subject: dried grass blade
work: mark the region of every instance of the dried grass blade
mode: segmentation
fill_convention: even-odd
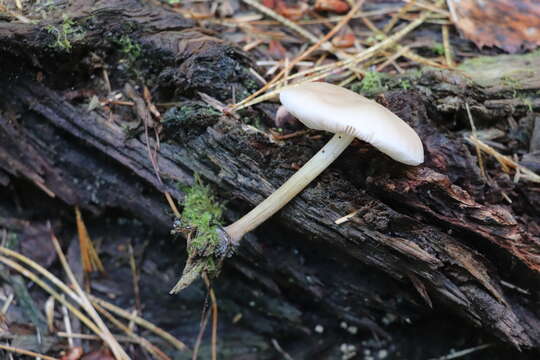
[[[110,313],[97,304],[94,304],[95,308],[116,327],[125,332],[128,336],[134,340],[157,359],[162,360],[171,360],[171,358],[164,353],[158,348],[150,342],[144,338],[136,334],[127,326],[118,320]]]
[[[177,339],[169,333],[160,328],[146,320],[138,316],[132,314],[127,311],[116,306],[106,301],[89,294],[88,293],[89,298],[93,303],[101,306],[111,312],[128,320],[132,321],[136,324],[152,332],[167,341],[176,348],[180,350],[187,350],[187,347],[184,343]]]
[[[89,235],[85,224],[82,218],[80,210],[77,205],[75,208],[77,230],[80,246],[80,250],[84,273],[88,273],[96,271],[105,272],[104,267]]]
[[[511,168],[515,170],[521,172],[520,177],[531,182],[540,183],[540,176],[531,170],[519,164],[513,160],[509,157],[501,154],[496,150],[473,136],[465,138],[471,143],[476,146],[477,145],[480,149],[482,151],[492,156],[500,163],[503,168]]]
[[[81,305],[93,320],[101,331],[102,337],[104,341],[109,347],[117,360],[129,360],[130,358],[111,333],[97,312],[80,286],[75,277],[60,246],[59,242],[51,229],[51,239],[64,270],[81,301]]]
[[[327,41],[339,31],[353,16],[361,7],[364,1],[365,0],[358,0],[355,6],[338,22],[334,28],[303,53],[290,62],[288,66],[281,70],[273,79],[260,89],[240,102],[231,106],[231,110],[240,109],[251,105],[244,105],[254,98],[268,89],[277,82],[282,77],[290,71],[296,64],[304,59],[320,47],[323,43]]]
[[[29,356],[33,357],[37,359],[40,358],[43,360],[59,360],[58,358],[52,357],[34,352],[32,351],[22,349],[1,344],[0,345],[0,349],[11,352]]]
[[[101,337],[101,332],[97,326],[93,322],[70,303],[61,295],[40,279],[32,272],[14,261],[3,256],[0,256],[0,262],[6,265],[32,281],[52,296],[58,301],[64,305],[76,316],[89,328],[95,333]],[[1,247],[0,250],[4,250]]]

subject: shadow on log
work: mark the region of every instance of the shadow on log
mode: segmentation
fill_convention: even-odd
[[[238,331],[278,339],[310,335],[314,324],[338,318],[366,329],[383,338],[392,336],[382,322],[385,313],[398,313],[403,319],[429,313],[431,307],[441,307],[516,348],[540,348],[539,280],[540,256],[538,187],[513,182],[503,173],[486,182],[481,175],[474,152],[456,132],[465,118],[464,103],[470,104],[475,117],[488,124],[526,110],[497,106],[509,96],[503,87],[494,94],[454,73],[427,70],[421,77],[410,77],[414,90],[388,90],[375,98],[416,128],[426,147],[426,163],[416,169],[397,164],[362,142],[354,142],[342,157],[275,217],[272,224],[247,237],[236,256],[227,261],[225,272],[217,281],[221,298],[233,304],[225,306],[225,313],[232,318],[239,307],[253,323]],[[259,87],[249,70],[253,65],[244,53],[168,10],[133,0],[115,2],[99,1],[90,7],[82,0],[64,10],[83,34],[69,39],[70,50],[54,48],[54,33],[46,30],[47,25],[0,23],[0,67],[9,71],[0,80],[0,185],[7,187],[30,182],[55,201],[70,206],[76,205],[99,216],[112,208],[140,220],[159,237],[169,233],[173,218],[161,193],[168,192],[181,204],[184,196],[178,185],[192,185],[194,172],[215,188],[218,198],[227,202],[226,218],[232,220],[264,199],[294,172],[294,164],[303,164],[322,146],[327,135],[279,141],[250,125],[266,118],[271,104],[241,112],[238,120],[216,113],[201,97],[201,92],[223,102],[248,93]],[[155,103],[174,103],[175,108],[164,115],[159,145],[140,128],[131,129],[136,110],[108,103],[89,110],[90,98],[108,96],[102,73],[107,72],[113,92],[120,93],[127,82],[150,87]],[[119,38],[139,45],[143,56],[127,63]],[[147,143],[155,150],[161,182],[148,155]],[[333,221],[353,211],[357,212],[351,221],[337,226]],[[258,294],[256,309],[239,294]],[[328,349],[332,344],[305,341],[313,349]],[[320,319],[306,308],[323,309]],[[7,219],[0,226],[17,231]],[[309,356],[309,350],[296,351],[297,357]],[[172,283],[159,290],[164,298]],[[513,200],[505,204],[501,191]],[[495,175],[495,163],[487,162]],[[310,263],[301,258],[318,259]]]

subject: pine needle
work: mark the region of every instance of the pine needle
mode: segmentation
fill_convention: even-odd
[[[107,344],[117,360],[129,360],[130,358],[111,333],[80,286],[75,277],[60,246],[59,242],[51,229],[51,239],[56,250],[57,254],[70,282],[79,298],[82,306],[99,328],[102,335],[103,341]]]
[[[455,64],[453,60],[453,53],[452,48],[450,42],[449,30],[449,26],[445,24],[446,25],[442,25],[442,32],[443,44],[445,53],[445,57],[446,61],[448,67],[453,68],[455,67]]]
[[[353,8],[338,22],[334,28],[323,37],[315,43],[303,53],[292,61],[269,82],[260,89],[240,102],[231,106],[231,110],[240,109],[251,105],[245,105],[251,100],[268,89],[273,85],[277,83],[279,79],[289,72],[297,63],[304,59],[316,50],[338,32],[352,17],[361,7],[364,1],[365,0],[359,0]]]
[[[179,350],[187,350],[187,347],[184,343],[177,339],[169,333],[160,328],[146,320],[136,315],[134,315],[123,309],[102,299],[101,299],[89,294],[89,297],[93,304],[97,304],[121,317],[133,322],[138,325],[152,332],[158,336],[162,338]]]
[[[48,356],[31,351],[18,348],[0,344],[0,349],[11,352],[29,356],[33,357],[36,359],[40,358],[43,360],[58,360],[58,358],[56,358]]]
[[[76,206],[75,209],[76,218],[76,222],[80,247],[81,259],[83,267],[84,272],[88,274],[88,273],[96,271],[105,272],[104,267],[102,263],[91,239],[89,235],[85,224],[78,206]]]
[[[391,36],[354,56],[348,59],[339,61],[329,65],[324,65],[310,70],[306,73],[313,73],[313,75],[305,77],[302,82],[311,81],[315,81],[326,77],[337,70],[342,70],[348,67],[369,59],[380,51],[394,45],[398,41],[420,25],[423,24],[429,15],[429,13],[425,12],[405,27]],[[268,89],[277,85],[271,81],[264,87],[241,102],[232,106],[231,109],[239,110],[273,98],[279,94],[280,89],[271,91],[258,97],[253,97]],[[286,80],[289,80],[301,76],[307,72],[290,75]]]
[[[481,151],[492,156],[500,163],[503,170],[508,173],[510,168],[513,169],[520,174],[516,182],[522,179],[536,183],[540,183],[540,176],[531,170],[519,164],[513,160],[508,156],[500,154],[497,150],[486,144],[479,139],[472,136],[465,138],[474,145],[479,147]]]

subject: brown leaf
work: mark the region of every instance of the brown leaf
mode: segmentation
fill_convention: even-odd
[[[353,46],[355,42],[356,39],[354,34],[352,33],[346,33],[344,34],[339,34],[335,36],[332,40],[332,43],[335,47],[340,48],[348,48]]]
[[[263,0],[262,3],[265,7],[272,9],[274,9],[276,6],[276,0]]]
[[[512,53],[518,51],[522,46],[527,49],[532,49],[540,45],[540,1],[536,0],[447,0],[453,22],[458,27],[465,37],[471,40],[479,47],[488,46],[496,46]]]
[[[325,11],[337,13],[339,14],[348,12],[350,9],[350,7],[348,3],[342,0],[317,0],[315,4],[315,10],[318,11]]]
[[[81,360],[115,360],[114,356],[111,354],[110,350],[106,348],[103,348],[98,350],[88,353],[81,358]]]
[[[270,57],[276,60],[280,60],[285,58],[286,56],[286,50],[283,46],[280,41],[276,40],[272,40],[269,42],[268,49],[268,53]]]
[[[25,255],[44,267],[48,267],[53,263],[56,258],[56,253],[49,239],[49,228],[44,224],[29,224],[24,229],[21,236],[21,252]]]
[[[281,15],[293,21],[300,20],[304,15],[308,9],[308,5],[303,2],[298,3],[294,5],[289,5],[283,0],[276,0],[276,12]]]
[[[67,353],[63,356],[62,356],[60,360],[79,360],[83,354],[83,350],[82,347],[78,346],[77,346],[69,349]]]

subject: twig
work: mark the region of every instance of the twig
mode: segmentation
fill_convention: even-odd
[[[71,320],[70,319],[68,310],[66,306],[62,304],[61,309],[62,313],[64,322],[65,330],[66,328],[66,333],[71,334],[72,332]],[[72,338],[68,338],[68,345],[71,347],[75,346]]]
[[[401,16],[412,8],[416,0],[412,0],[401,7],[398,11],[393,14],[390,20],[385,26],[382,31],[384,32],[382,33],[388,34],[392,29],[398,21]]]
[[[0,349],[7,351],[16,353],[24,355],[31,356],[35,358],[40,358],[44,360],[58,360],[58,358],[56,358],[41,354],[31,351],[18,348],[0,344]]]
[[[179,350],[187,350],[187,346],[182,342],[167,332],[139,316],[136,316],[121,308],[117,306],[106,301],[96,297],[90,294],[88,295],[93,303],[100,305],[104,308],[128,320],[132,321],[138,325],[152,332],[165,340]]]
[[[209,317],[209,313],[206,308],[207,304],[205,301],[205,303],[201,319],[199,332],[195,343],[192,356],[192,360],[196,360],[197,359],[199,350],[201,345],[203,336],[208,322]]]
[[[171,360],[171,358],[161,351],[161,350],[144,338],[136,334],[127,326],[118,320],[110,313],[99,305],[94,304],[96,310],[100,313],[115,326],[126,333],[130,337],[136,341],[146,350],[156,358],[162,360]]]
[[[475,144],[476,153],[477,153],[478,162],[482,177],[485,179],[487,179],[486,173],[483,160],[482,154],[480,148],[478,144]],[[469,108],[468,102],[465,102],[465,105],[472,132],[472,136],[474,139],[478,139],[477,135],[477,131],[470,111],[470,106]]]
[[[179,217],[180,219],[181,215],[172,197],[169,192],[165,192],[164,194],[169,205],[174,214],[178,219]]]
[[[338,61],[330,65],[325,65],[312,69],[307,72],[315,72],[314,75],[304,78],[304,81],[315,81],[324,78],[337,69],[356,64],[368,59],[379,51],[391,46],[394,44],[424,22],[429,15],[427,12],[421,15],[416,19],[401,30],[393,35],[363,51],[355,56],[345,60]],[[231,109],[239,110],[256,104],[266,100],[270,99],[279,94],[280,89],[274,90],[258,97],[254,97],[271,87],[276,82],[270,81],[267,85],[239,103],[232,105]],[[306,72],[303,72],[290,76],[287,80],[304,75]]]
[[[95,333],[101,337],[101,331],[88,317],[83,314],[76,308],[70,303],[66,301],[64,297],[57,292],[40,279],[33,273],[12,260],[7,258],[3,256],[0,256],[0,262],[4,264],[18,272],[32,281],[52,296],[58,301],[66,306],[71,311],[89,328]],[[4,248],[0,248],[1,251],[5,250]],[[66,287],[70,293],[72,291]]]
[[[508,172],[509,168],[513,169],[520,172],[520,177],[531,182],[540,183],[540,176],[529,169],[519,164],[513,160],[509,157],[501,154],[493,148],[480,140],[471,136],[465,139],[474,145],[478,145],[481,150],[486,153],[493,156],[501,165],[504,171]]]
[[[293,358],[285,351],[283,349],[280,345],[276,339],[273,339],[271,340],[272,344],[276,350],[277,351],[282,355],[285,360],[293,360]]]
[[[335,224],[338,225],[347,222],[359,212],[359,210],[356,210],[334,221]]]
[[[81,258],[85,275],[85,277],[89,273],[97,270],[104,274],[105,270],[104,267],[89,235],[85,224],[78,206],[75,206],[76,223],[80,247]]]
[[[211,301],[212,321],[212,332],[211,336],[212,360],[217,360],[217,336],[218,314],[218,309],[216,297],[213,289],[207,275],[203,273],[202,277],[208,289]]]
[[[323,43],[327,41],[341,29],[361,7],[364,1],[365,0],[359,0],[356,4],[356,6],[351,9],[346,16],[341,19],[332,30],[314,44],[299,56],[294,59],[287,67],[282,70],[270,81],[267,84],[257,91],[240,102],[231,106],[231,110],[240,109],[250,105],[245,105],[251,100],[268,89],[274,84],[283,76],[294,66],[320,47]]]
[[[58,240],[51,229],[50,232],[52,242],[65,272],[81,302],[81,305],[90,316],[101,331],[104,341],[109,347],[117,360],[128,360],[130,358],[112,335],[107,327],[78,283],[69,265],[61,248]]]
[[[428,66],[439,68],[447,68],[447,67],[437,62],[427,58],[421,56],[417,54],[408,47],[397,44],[395,46],[397,50],[400,55],[409,59]],[[363,18],[362,20],[367,27],[378,35],[383,36],[383,38],[387,38],[387,36],[384,32],[380,30],[367,18]],[[397,64],[394,65],[397,67]]]
[[[264,14],[274,19],[280,23],[288,27],[296,32],[302,36],[306,39],[313,43],[317,43],[318,39],[317,37],[295,23],[277,13],[271,9],[265,6],[259,2],[255,0],[241,0],[245,3],[253,7]]]
[[[444,10],[437,6],[432,4],[426,3],[424,3],[418,0],[403,0],[408,3],[415,1],[414,2],[416,7],[423,8],[435,13],[438,13],[446,17],[450,17],[450,13],[446,10]]]
[[[449,30],[449,26],[447,25],[442,25],[442,32],[443,44],[445,53],[445,57],[446,61],[448,67],[452,68],[456,66],[453,60],[453,53],[452,48],[450,43]]]
[[[140,296],[139,278],[140,278],[134,254],[134,250],[132,245],[131,238],[128,243],[129,264],[132,275],[132,283],[135,300],[135,306],[137,313],[142,314],[142,308]]]
[[[300,136],[307,134],[311,131],[309,130],[301,130],[295,132],[283,135],[273,132],[275,131],[270,131],[272,135],[272,138],[276,140],[285,140]]]
[[[432,360],[449,360],[459,358],[467,355],[484,349],[493,346],[493,344],[485,344],[467,349],[461,350],[438,358],[429,359]]]

